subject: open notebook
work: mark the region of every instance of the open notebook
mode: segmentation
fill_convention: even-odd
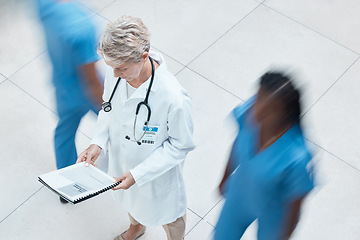
[[[116,183],[113,182],[114,178],[108,175],[92,165],[85,167],[85,163],[83,162],[78,164],[77,164],[41,175],[37,178],[41,183],[60,196],[69,202],[75,204],[83,201],[104,192],[117,186],[120,182]]]

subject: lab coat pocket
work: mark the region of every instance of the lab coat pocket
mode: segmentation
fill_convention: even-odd
[[[154,179],[154,180],[139,187],[139,193],[144,197],[150,199],[157,198],[166,195],[170,192],[171,188],[172,181],[171,180],[170,172],[167,172],[162,175]]]

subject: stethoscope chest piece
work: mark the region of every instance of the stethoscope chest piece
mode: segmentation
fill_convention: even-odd
[[[109,102],[106,102],[102,103],[102,109],[106,112],[110,112],[112,109],[111,103]]]

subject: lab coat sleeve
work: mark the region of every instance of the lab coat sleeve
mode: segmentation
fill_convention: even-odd
[[[172,111],[168,115],[168,132],[169,138],[146,159],[130,171],[138,186],[141,186],[153,180],[183,162],[188,152],[194,149],[195,145],[193,141],[193,127],[191,103],[191,99],[189,96],[185,96],[184,100],[179,107]]]
[[[91,144],[95,144],[101,147],[103,151],[106,151],[107,149],[107,145],[109,137],[109,114],[105,112],[102,110],[100,110],[97,121],[95,129],[94,136],[91,142]]]
[[[107,149],[107,145],[109,138],[109,118],[110,114],[106,112],[105,112],[101,109],[99,112],[97,121],[94,132],[94,136],[91,142],[91,144],[95,144],[101,147],[103,151],[101,152],[103,153],[108,150]],[[106,71],[106,75],[104,83],[104,89],[103,98],[106,102],[108,100],[111,93],[111,86],[113,81],[111,68],[107,67]]]

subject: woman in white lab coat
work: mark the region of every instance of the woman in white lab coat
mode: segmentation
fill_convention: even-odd
[[[169,71],[163,58],[160,54],[149,52],[150,46],[150,33],[140,19],[127,16],[123,16],[117,20],[109,23],[100,41],[98,52],[104,59],[109,68],[106,75],[103,98],[107,109],[100,111],[93,140],[90,146],[84,152],[80,154],[77,162],[85,161],[89,164],[94,164],[98,156],[104,152],[109,151],[109,174],[115,177],[116,181],[121,183],[113,189],[114,198],[128,211],[131,223],[129,229],[115,238],[121,240],[136,239],[145,232],[145,226],[163,225],[169,239],[183,239],[185,231],[186,201],[185,187],[182,172],[184,160],[188,152],[195,148],[193,141],[193,126],[191,110],[191,98]],[[144,104],[141,105],[135,123],[135,115],[138,104],[144,100],[149,91],[148,104],[151,111],[150,119],[147,126],[148,110]],[[105,112],[108,108],[111,104],[111,111]]]

